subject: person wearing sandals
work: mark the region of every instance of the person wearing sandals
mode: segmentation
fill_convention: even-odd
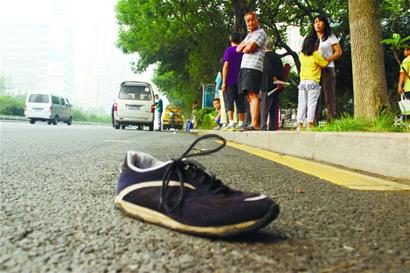
[[[258,18],[255,12],[249,12],[245,14],[245,21],[249,31],[248,35],[245,38],[237,47],[236,51],[239,53],[244,53],[241,64],[238,83],[239,85],[238,94],[246,94],[248,100],[250,105],[251,121],[251,125],[244,130],[259,130],[259,99],[258,95],[261,87],[263,70],[263,65],[265,53],[265,45],[267,36],[264,30],[260,27]]]
[[[338,59],[342,56],[342,50],[338,39],[333,32],[332,28],[330,26],[328,18],[322,15],[316,15],[313,20],[311,31],[309,36],[317,36],[319,40],[319,45],[318,52],[329,61],[329,65],[321,70],[321,79],[322,93],[324,97],[327,110],[327,121],[331,121],[335,118],[336,114],[336,77],[334,61]],[[320,103],[318,103],[316,110],[316,122],[319,122],[320,110]]]
[[[303,129],[303,124],[306,117],[307,121],[307,126],[309,129],[314,126],[315,112],[316,107],[321,88],[320,83],[321,73],[321,69],[328,65],[328,61],[317,51],[318,45],[318,39],[316,35],[308,36],[304,39],[300,56],[301,68],[298,98],[297,121],[297,130]]]

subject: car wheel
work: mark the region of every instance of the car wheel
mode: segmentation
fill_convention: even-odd
[[[114,118],[113,123],[113,127],[116,129],[120,129],[120,125]]]
[[[153,131],[154,125],[152,122],[150,125],[149,123],[149,130],[152,131]]]
[[[67,126],[68,124],[70,126],[72,123],[72,118],[71,115],[67,122]]]
[[[35,119],[29,119],[30,124],[34,124],[35,123]]]
[[[58,116],[55,116],[52,120],[52,124],[55,125],[57,125],[58,121]]]

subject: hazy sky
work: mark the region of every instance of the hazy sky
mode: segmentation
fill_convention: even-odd
[[[64,19],[75,31],[76,37],[81,38],[81,43],[85,47],[89,44],[95,43],[95,41],[88,42],[86,39],[94,39],[90,32],[102,22],[104,22],[104,32],[108,34],[112,39],[111,44],[114,49],[117,35],[117,31],[118,27],[116,21],[114,8],[118,0],[0,0],[0,23],[49,23],[55,21],[56,6],[63,10],[64,15]],[[153,71],[152,67],[140,75],[137,75],[137,80],[147,81],[151,82]],[[83,48],[80,48],[77,42],[76,47],[77,53],[87,50]],[[126,56],[131,60],[135,60],[135,56]]]

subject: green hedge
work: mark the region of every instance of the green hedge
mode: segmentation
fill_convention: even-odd
[[[111,116],[109,115],[100,115],[85,113],[78,109],[73,109],[72,114],[73,112],[73,120],[76,121],[90,122],[97,123],[111,123]]]
[[[24,116],[24,114],[25,98],[20,96],[16,97],[8,96],[0,96],[0,114],[3,115],[20,116]]]
[[[216,124],[213,118],[214,117],[216,116],[216,112],[214,108],[202,108],[195,113],[195,117],[197,121],[197,128],[204,129],[211,129],[215,127],[217,125]]]

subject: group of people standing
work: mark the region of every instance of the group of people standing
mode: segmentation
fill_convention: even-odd
[[[283,87],[280,80],[283,80],[283,65],[281,59],[273,50],[273,40],[268,38],[264,30],[260,27],[258,18],[255,12],[247,12],[244,18],[249,32],[243,41],[240,40],[240,33],[234,33],[230,35],[231,46],[226,49],[224,57],[220,80],[216,79],[217,100],[221,107],[219,116],[222,128],[232,129],[235,127],[234,120],[234,105],[236,105],[238,120],[236,128],[246,130],[278,130],[278,120],[279,94]],[[328,20],[322,16],[316,16],[313,22],[311,32],[304,40],[300,57],[301,67],[298,103],[297,128],[301,129],[306,118],[308,127],[312,127],[318,118],[319,108],[318,100],[322,88],[327,109],[327,118],[330,122],[336,116],[335,90],[336,84],[336,76],[333,62],[343,54],[337,38],[333,33]],[[245,112],[249,112],[250,120],[249,124],[245,124]],[[227,124],[223,126],[225,110],[227,113]]]

